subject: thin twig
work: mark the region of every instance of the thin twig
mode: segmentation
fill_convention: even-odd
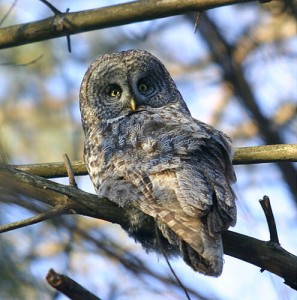
[[[46,279],[47,281],[52,287],[61,292],[68,297],[73,300],[83,299],[86,300],[101,300],[93,294],[87,290],[75,281],[69,277],[65,275],[56,273],[53,269],[50,269],[47,274]]]
[[[68,52],[71,53],[71,42],[70,35],[66,35],[67,44]],[[68,8],[67,7],[66,13],[69,13],[70,9]]]
[[[66,36],[67,44],[67,48],[69,53],[71,53],[71,42],[70,35],[68,35]]]
[[[197,31],[198,26],[201,13],[202,12],[198,11],[197,14],[194,26],[194,35]]]
[[[63,13],[50,3],[48,1],[44,0],[39,0],[49,8],[51,9],[55,16],[60,15],[64,16],[64,13]],[[67,45],[68,52],[71,53],[71,44],[70,35],[66,35]],[[68,7],[65,13],[68,13],[69,12],[69,8]]]
[[[43,58],[43,54],[40,55],[36,58],[26,63],[19,63],[21,64],[13,63],[0,63],[0,66],[5,66],[20,67],[28,66],[35,63],[42,58]]]
[[[72,186],[76,188],[78,187],[76,182],[75,179],[74,174],[70,160],[67,154],[65,154],[64,153],[63,158],[67,172],[69,180],[69,185]]]
[[[38,0],[40,1],[44,4],[51,10],[52,10],[52,11],[56,16],[57,14],[61,14],[63,13],[54,6],[52,4],[45,0]]]
[[[0,21],[0,26],[2,25],[12,11],[15,6],[17,2],[17,0],[15,0],[12,4],[8,10],[5,14]]]
[[[259,200],[260,203],[265,215],[267,222],[269,230],[270,236],[270,241],[278,245],[280,245],[278,235],[275,221],[272,209],[270,202],[270,200],[268,196],[264,196],[262,200]]]
[[[59,206],[54,208],[49,211],[42,213],[41,213],[30,218],[25,219],[20,221],[13,222],[2,226],[0,226],[0,234],[6,232],[14,230],[20,228],[39,223],[48,219],[60,216],[64,214],[69,213],[67,209],[63,206]]]
[[[187,290],[181,281],[178,277],[171,265],[169,261],[168,257],[165,250],[164,249],[161,242],[159,233],[157,225],[157,223],[155,223],[155,234],[160,248],[168,266],[169,267],[171,272],[175,278],[179,286],[181,287],[185,294],[187,299],[190,300],[192,300],[191,299]]]

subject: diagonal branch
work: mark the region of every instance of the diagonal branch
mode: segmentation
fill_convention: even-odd
[[[79,33],[94,30],[123,25],[135,22],[139,22],[183,14],[192,11],[200,11],[227,5],[250,2],[256,0],[189,0],[185,1],[175,0],[168,1],[162,0],[147,0],[145,1],[136,1],[128,3],[72,13],[60,13],[57,11],[55,16],[35,22],[7,27],[0,30],[0,49],[23,45],[36,42]]]
[[[232,85],[235,95],[237,95],[239,100],[251,115],[257,124],[264,141],[268,144],[284,144],[284,139],[277,130],[277,127],[265,115],[260,108],[257,102],[254,94],[247,80],[246,81],[244,70],[241,63],[237,61],[234,55],[234,45],[230,44],[219,29],[215,22],[206,13],[201,15],[200,20],[200,25],[198,28],[200,33],[206,42],[215,62],[222,68],[224,79]],[[297,172],[293,164],[288,163],[284,164],[277,164],[294,199],[295,199]],[[190,21],[194,21],[195,17],[193,14]],[[295,204],[297,205],[297,200],[295,200]]]
[[[1,226],[0,227],[0,234],[6,232],[10,231],[38,223],[49,219],[63,215],[70,212],[63,206],[58,206],[46,212],[42,213],[41,213],[30,218],[25,219],[20,221],[18,221]]]
[[[8,10],[0,20],[0,26],[2,26],[2,25],[7,18],[11,13],[16,4],[17,0],[14,0],[14,1],[11,6],[10,6]]]
[[[117,206],[108,200],[82,191],[76,188],[56,183],[37,176],[31,175],[24,172],[7,167],[0,166],[0,189],[8,194],[10,192],[33,198],[54,207],[66,205],[73,212],[86,216],[97,218],[121,225],[126,231],[129,227],[129,222],[124,209]],[[279,246],[273,248],[270,243],[229,231],[223,233],[224,250],[225,254],[232,256],[250,263],[284,278],[286,284],[297,290],[296,274],[297,257],[289,253]],[[149,218],[147,223],[140,229],[144,235],[151,236],[155,234],[155,227],[153,218]]]

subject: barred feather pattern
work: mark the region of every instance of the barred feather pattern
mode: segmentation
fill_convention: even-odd
[[[236,215],[235,196],[231,186],[236,180],[231,161],[233,153],[230,139],[223,133],[208,125],[193,118],[168,72],[160,61],[149,53],[141,50],[132,50],[123,52],[110,54],[99,57],[90,67],[83,80],[80,95],[80,104],[85,140],[84,157],[90,177],[99,196],[106,197],[126,209],[131,221],[131,225],[128,231],[135,238],[149,251],[161,252],[157,237],[146,238],[139,235],[137,231],[147,215],[153,217],[163,237],[169,244],[165,246],[168,254],[178,254],[195,270],[206,275],[219,276],[223,268],[223,250],[221,233],[236,224]],[[120,90],[118,97],[111,96],[107,89],[111,86]],[[136,102],[136,110],[130,106],[131,98]],[[147,91],[140,90],[140,84],[145,84]]]

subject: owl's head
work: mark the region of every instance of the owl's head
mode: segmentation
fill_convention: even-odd
[[[174,104],[179,109],[188,112],[187,107],[182,98],[172,78],[162,63],[155,57],[146,51],[140,50],[130,50],[117,53],[107,54],[96,59],[91,65],[87,71],[83,79],[80,92],[80,106],[82,117],[83,125],[99,123],[105,120],[115,119],[144,109],[147,107],[159,108],[169,104]]]

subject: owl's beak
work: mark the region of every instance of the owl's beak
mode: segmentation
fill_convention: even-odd
[[[131,97],[130,104],[131,110],[134,112],[136,109],[136,104],[134,99],[132,98]]]

